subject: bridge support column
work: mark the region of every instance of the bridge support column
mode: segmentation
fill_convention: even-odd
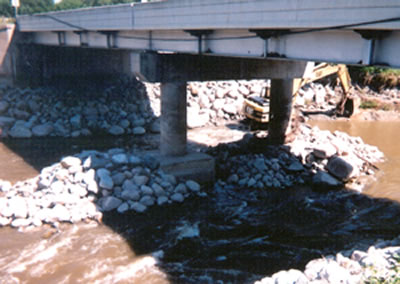
[[[293,79],[272,79],[271,82],[270,108],[269,121],[269,130],[268,139],[271,144],[284,144],[286,136],[286,132],[290,122],[292,106],[293,86]]]
[[[162,156],[184,156],[187,152],[187,110],[186,106],[187,102],[186,85],[186,81],[182,80],[178,80],[174,82],[163,82],[161,85],[161,128],[160,151]]]

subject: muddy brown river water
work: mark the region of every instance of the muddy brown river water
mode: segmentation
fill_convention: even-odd
[[[295,268],[302,269],[307,262],[315,258],[353,248],[366,248],[378,239],[392,239],[400,234],[400,173],[400,149],[397,143],[400,139],[400,122],[317,122],[319,128],[345,131],[354,136],[361,136],[365,142],[379,147],[389,160],[380,166],[381,174],[377,181],[366,189],[366,193],[373,198],[344,190],[334,191],[314,191],[306,187],[298,187],[280,191],[255,192],[250,190],[239,192],[234,189],[223,190],[217,187],[209,191],[209,197],[187,200],[184,204],[157,208],[142,215],[105,215],[102,225],[93,224],[62,225],[57,230],[45,227],[22,233],[10,228],[0,228],[0,283],[249,283],[282,269]],[[83,149],[122,146],[127,141],[114,139],[93,144],[93,140],[64,140],[50,139],[27,142],[12,142],[0,143],[0,178],[15,181],[35,176],[42,167],[57,161],[61,156],[78,152]]]

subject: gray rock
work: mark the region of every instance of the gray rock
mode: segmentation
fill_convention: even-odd
[[[124,128],[121,128],[123,127],[116,125],[114,125],[108,129],[108,132],[111,134],[116,136],[124,134],[125,132]]]
[[[130,155],[129,158],[129,164],[131,164],[135,166],[139,165],[143,162],[142,161],[139,157],[132,155]]]
[[[190,111],[189,109],[187,116],[187,124],[188,128],[192,129],[202,127],[206,125],[209,122],[210,118],[208,113],[199,113],[195,111]]]
[[[9,107],[9,106],[8,102],[4,101],[0,101],[0,114],[2,114],[6,112]]]
[[[200,191],[201,186],[196,182],[192,180],[188,180],[187,182],[186,180],[186,184],[187,188],[193,192],[197,192]]]
[[[111,159],[113,163],[119,165],[123,164],[127,164],[128,162],[128,158],[126,154],[120,153],[122,154],[119,154],[113,155]]]
[[[8,127],[14,124],[16,120],[14,118],[10,117],[0,116],[0,127]]]
[[[118,212],[122,214],[128,211],[129,209],[129,204],[125,202],[121,204],[117,209]]]
[[[123,190],[121,194],[121,198],[126,199],[124,200],[129,200],[138,201],[140,198],[140,192],[138,190],[134,189],[129,189],[127,190]]]
[[[32,220],[28,219],[16,219],[11,222],[11,226],[15,228],[24,227],[28,227],[30,224],[31,226]]]
[[[315,185],[328,186],[333,187],[337,187],[342,185],[342,183],[338,180],[332,176],[328,173],[321,171],[318,172],[318,173],[313,176],[312,181]]]
[[[226,104],[222,107],[224,108],[222,108],[225,113],[232,114],[232,115],[237,113],[237,108],[235,104]]]
[[[166,193],[162,187],[156,183],[154,183],[152,184],[152,188],[154,192],[154,194],[158,197],[167,195],[166,194]]]
[[[122,185],[124,183],[125,179],[126,179],[125,174],[121,173],[117,173],[112,176],[113,183],[116,185]]]
[[[139,187],[130,180],[125,180],[122,186],[123,190],[139,190]]]
[[[111,196],[108,196],[101,199],[101,206],[103,210],[107,212],[113,210],[117,208],[121,205],[122,201],[119,199],[115,197]]]
[[[93,154],[95,155],[90,155],[84,162],[83,167],[87,169],[93,168],[91,169],[97,169],[105,167],[108,163],[108,161],[106,158]]]
[[[140,188],[143,195],[153,195],[153,193],[154,193],[152,188],[148,186],[144,185],[142,185],[141,188]]]
[[[133,129],[133,134],[136,135],[144,135],[146,132],[145,128],[141,127],[142,126],[138,126]]]
[[[0,181],[0,192],[9,192],[11,190],[12,186],[11,182],[7,181]]]
[[[52,125],[49,123],[46,124],[38,125],[32,128],[32,133],[34,136],[41,137],[47,136],[52,133],[52,132],[54,129],[53,125]]]
[[[297,161],[295,161],[291,163],[287,168],[289,171],[294,172],[300,172],[304,170],[304,169],[303,165],[299,162]]]
[[[151,206],[154,205],[155,201],[154,198],[148,195],[146,195],[142,197],[139,202],[140,203],[143,205],[147,206]]]
[[[68,209],[62,205],[61,204],[57,204],[53,209],[52,207],[52,217],[62,222],[66,222],[70,221],[71,217],[71,215]]]
[[[153,133],[160,133],[161,128],[160,124],[160,120],[158,119],[156,119],[152,124],[151,122],[150,128],[150,132]]]
[[[35,100],[29,100],[28,103],[28,107],[32,113],[36,113],[40,111],[41,107],[41,105]]]
[[[81,128],[81,115],[78,114],[74,116],[70,119],[71,126],[75,129],[77,129]]]
[[[11,225],[10,224],[12,220],[11,218],[1,217],[0,215],[0,227],[5,226]]]
[[[14,117],[18,119],[25,120],[29,118],[30,116],[30,115],[27,111],[16,109],[14,109]]]
[[[332,143],[327,142],[322,144],[318,144],[316,147],[315,145],[313,153],[317,158],[324,159],[329,158],[336,154],[337,152],[336,147],[331,144]]]
[[[174,194],[170,197],[172,201],[179,202],[183,202],[184,200],[184,196],[180,193],[176,193]]]
[[[174,192],[183,194],[187,193],[187,190],[185,184],[181,183],[179,184],[175,187],[175,188]]]
[[[103,168],[96,170],[96,173],[99,179],[99,186],[105,189],[111,190],[114,186],[114,184],[109,171]]]
[[[329,173],[340,180],[344,181],[348,180],[351,175],[353,171],[353,166],[344,160],[339,157],[334,157],[330,158],[327,165],[327,169]]]
[[[144,205],[138,202],[134,202],[131,206],[130,208],[139,213],[142,213],[146,211],[147,207]]]
[[[272,275],[272,279],[274,284],[285,284],[292,283],[301,284],[305,284],[309,283],[308,279],[307,278],[301,271],[293,269],[292,269],[288,271],[281,271]]]
[[[21,197],[16,196],[8,200],[8,206],[10,210],[13,214],[15,218],[27,218],[28,216],[28,205],[25,199]]]
[[[82,163],[80,159],[76,157],[70,156],[63,158],[60,163],[61,163],[62,166],[67,169],[71,167],[77,167],[81,166],[81,162]]]
[[[239,179],[238,175],[234,174],[230,176],[229,177],[227,180],[228,183],[238,183]]]
[[[157,199],[157,204],[160,206],[168,202],[168,198],[165,196],[159,196]]]
[[[32,133],[29,129],[24,126],[19,125],[15,125],[17,126],[12,127],[10,131],[9,130],[9,135],[14,138],[30,138],[32,137]]]
[[[147,184],[147,183],[149,180],[150,179],[146,176],[141,175],[137,175],[133,177],[133,181],[135,185],[140,186]]]
[[[262,172],[267,170],[267,168],[265,164],[265,160],[263,158],[259,158],[254,161],[254,166],[258,171]]]

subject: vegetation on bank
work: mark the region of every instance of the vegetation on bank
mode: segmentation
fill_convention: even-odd
[[[140,2],[140,0],[63,0],[55,5],[52,0],[20,0],[20,6],[18,10],[18,14],[29,14],[45,12],[61,10],[72,9],[87,7],[107,5],[136,2]],[[0,16],[5,17],[14,17],[14,10],[12,6],[10,0],[0,0]]]
[[[360,85],[364,86],[368,86],[375,90],[380,91],[386,88],[400,88],[400,69],[387,68],[379,67],[368,66],[364,67],[356,67],[348,67],[353,81]]]

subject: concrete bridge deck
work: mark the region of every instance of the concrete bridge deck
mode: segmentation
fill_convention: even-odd
[[[169,0],[156,2],[128,4],[22,16],[18,17],[19,31],[32,34],[32,41],[39,44],[75,46],[86,46],[98,48],[112,48],[193,53],[205,52],[217,55],[256,57],[281,57],[299,60],[337,62],[351,64],[378,64],[400,67],[400,56],[396,55],[400,47],[400,2],[396,0],[338,0],[334,1],[294,0],[198,0]]]

